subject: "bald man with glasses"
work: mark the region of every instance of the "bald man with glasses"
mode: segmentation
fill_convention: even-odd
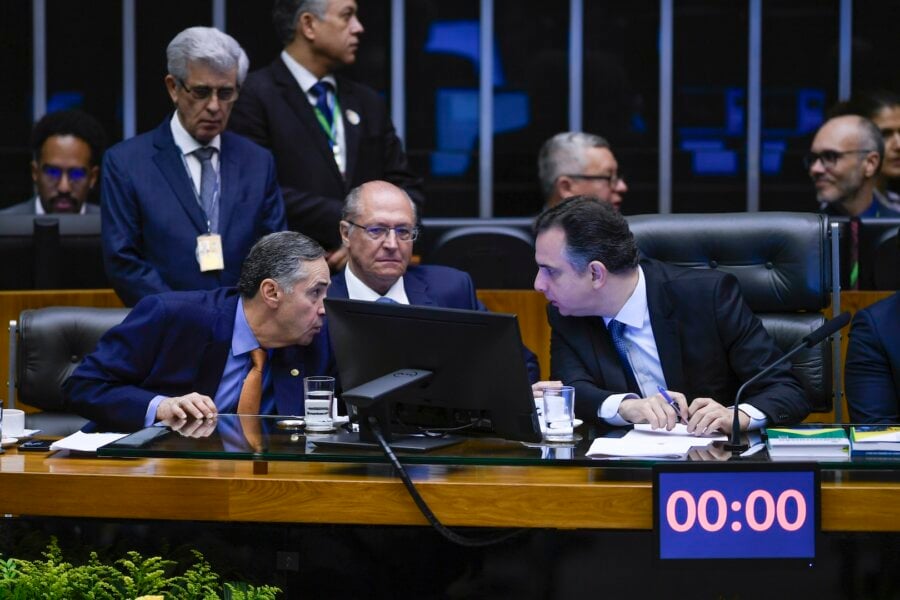
[[[872,121],[858,115],[845,115],[830,119],[823,124],[815,135],[809,152],[804,158],[804,164],[815,186],[821,212],[832,216],[869,217],[900,217],[899,213],[876,199],[875,192],[877,178],[884,153],[884,142],[880,130]]]
[[[342,243],[349,257],[344,269],[333,276],[327,297],[470,310],[486,310],[476,296],[474,283],[467,273],[449,267],[437,265],[410,265],[414,241],[418,234],[416,205],[404,190],[386,181],[372,181],[353,189],[346,198],[339,227]],[[536,356],[523,346],[523,354],[532,384],[539,379],[540,372]]]

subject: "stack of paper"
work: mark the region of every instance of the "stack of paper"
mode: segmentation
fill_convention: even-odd
[[[802,427],[798,428],[766,428],[768,452],[770,457],[774,460],[798,460],[807,459],[848,460],[850,444],[843,427]]]
[[[698,436],[688,433],[684,424],[679,423],[670,431],[663,429],[653,429],[647,424],[636,424],[633,429],[620,438],[595,438],[587,454],[589,456],[603,456],[677,459],[684,458],[691,448],[708,446],[712,442],[718,440],[727,440],[727,436],[720,434]]]
[[[127,433],[86,433],[78,431],[60,440],[54,442],[50,448],[52,451],[59,450],[69,450],[75,452],[96,452],[98,448],[102,446],[122,438],[128,435]]]
[[[896,457],[900,458],[900,427],[884,425],[870,425],[866,426],[851,426],[852,456],[859,456]]]

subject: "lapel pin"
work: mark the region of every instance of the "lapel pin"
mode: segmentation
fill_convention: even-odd
[[[346,109],[345,114],[347,121],[352,125],[358,125],[361,119],[359,114],[355,111],[351,109]]]
[[[299,374],[299,370],[295,368],[296,369],[291,369],[290,374],[293,377],[297,377]]]

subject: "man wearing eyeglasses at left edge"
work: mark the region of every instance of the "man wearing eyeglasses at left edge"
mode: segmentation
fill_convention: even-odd
[[[282,198],[277,183],[274,160],[270,152],[241,136],[224,130],[250,63],[244,51],[232,37],[213,28],[191,27],[176,35],[167,47],[166,87],[176,111],[156,129],[120,143],[107,151],[102,168],[102,232],[105,267],[112,285],[125,304],[131,306],[147,295],[173,290],[202,290],[236,285],[241,265],[255,241],[266,234],[287,229]]]
[[[91,190],[95,187],[99,172],[98,164],[105,144],[105,136],[102,126],[91,116],[79,110],[65,110],[45,115],[33,128],[31,139],[33,154],[31,170],[36,192],[34,197],[2,210],[0,214],[27,214],[40,215],[53,213],[90,214],[101,212],[98,205],[87,202]]]
[[[830,215],[857,217],[900,217],[899,213],[876,199],[875,192],[876,181],[884,154],[884,142],[881,132],[871,120],[856,115],[845,115],[832,118],[825,122],[816,133],[809,152],[804,158],[804,164],[814,184],[821,212]]]

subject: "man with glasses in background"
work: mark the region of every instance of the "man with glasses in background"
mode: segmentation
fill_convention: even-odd
[[[386,181],[372,181],[353,189],[346,198],[339,227],[342,243],[349,257],[346,267],[333,277],[328,293],[329,298],[337,298],[472,310],[487,310],[475,295],[475,286],[467,273],[449,267],[437,265],[409,265],[412,255],[413,243],[418,234],[416,205],[404,190]],[[540,374],[537,358],[523,346],[523,353],[532,384],[538,380]]]
[[[236,134],[224,131],[250,64],[245,52],[233,38],[213,28],[193,27],[180,32],[168,45],[166,87],[176,110],[156,129],[111,147],[104,159],[102,177],[102,233],[105,265],[111,284],[128,307],[147,295],[173,290],[212,289],[237,284],[242,262],[257,239],[269,233],[286,229],[282,198],[277,183],[273,156],[266,150]]]
[[[105,143],[105,136],[102,126],[91,116],[79,110],[67,110],[47,114],[37,122],[32,131],[31,142],[33,153],[31,172],[36,191],[34,197],[0,211],[2,215],[20,214],[40,215],[56,213],[85,214],[100,213],[100,207],[86,201],[95,186],[99,175],[99,164]]]
[[[845,115],[830,119],[821,126],[815,136],[809,153],[804,157],[804,164],[815,186],[821,212],[832,216],[869,217],[900,217],[900,213],[876,201],[874,192],[881,162],[884,154],[884,142],[881,132],[871,120],[856,115]]]
[[[539,153],[538,164],[539,178],[546,203],[544,208],[550,208],[570,197],[578,195],[592,196],[610,203],[616,210],[620,210],[624,195],[629,190],[624,177],[618,170],[618,164],[607,140],[599,136],[581,132],[563,132],[555,135],[544,143]]]

